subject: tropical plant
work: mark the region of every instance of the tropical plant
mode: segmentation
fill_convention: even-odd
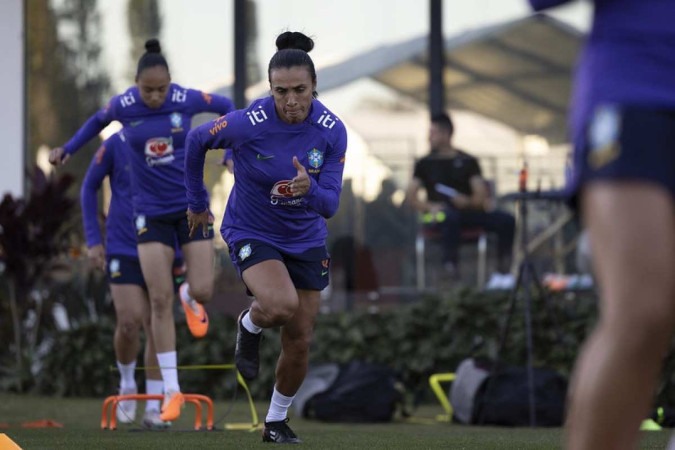
[[[27,363],[38,345],[40,324],[46,310],[41,292],[47,273],[55,268],[55,259],[68,250],[68,235],[73,230],[72,212],[76,202],[66,194],[74,179],[69,175],[45,175],[39,168],[34,168],[29,177],[31,189],[28,199],[16,199],[7,193],[0,204],[0,287],[0,341],[14,344],[0,350],[0,358],[14,357],[15,363],[13,370],[8,370],[9,364],[2,364],[6,376],[11,374],[17,389],[23,391],[23,384],[29,375]]]

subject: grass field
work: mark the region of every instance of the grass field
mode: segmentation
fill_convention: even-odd
[[[9,424],[9,428],[0,429],[23,449],[189,449],[262,448],[260,432],[224,430],[225,423],[251,421],[247,403],[239,399],[232,406],[224,401],[215,403],[216,431],[191,431],[194,411],[193,405],[186,405],[181,417],[169,431],[144,431],[137,425],[124,425],[114,431],[100,429],[102,399],[54,398],[0,394],[0,423]],[[432,449],[438,448],[457,449],[561,449],[561,429],[533,429],[461,426],[434,422],[435,415],[442,412],[439,407],[429,405],[418,409],[414,415],[414,421],[400,421],[384,424],[331,424],[292,418],[291,426],[303,441],[303,448],[328,449]],[[669,437],[669,431],[644,433],[642,449],[664,449]],[[20,426],[22,422],[49,419],[62,423],[64,428],[25,429]],[[267,405],[260,402],[257,406],[258,413],[263,420]],[[138,416],[142,415],[142,404],[139,404]]]

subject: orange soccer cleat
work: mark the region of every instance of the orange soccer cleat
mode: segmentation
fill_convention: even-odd
[[[183,283],[180,287],[179,294],[185,314],[188,327],[193,336],[197,338],[202,338],[207,334],[209,322],[208,321],[208,316],[203,306],[189,296],[187,283]]]
[[[185,401],[184,396],[181,392],[175,391],[166,393],[164,400],[161,410],[160,419],[165,422],[175,421],[180,415],[181,409],[183,406]]]

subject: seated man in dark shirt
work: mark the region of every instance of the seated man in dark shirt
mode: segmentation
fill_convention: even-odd
[[[432,117],[429,137],[431,152],[416,162],[412,181],[407,192],[407,199],[417,211],[437,218],[441,228],[444,242],[443,255],[443,266],[447,273],[456,276],[459,255],[460,233],[461,229],[467,227],[481,227],[496,234],[498,240],[497,259],[497,272],[493,274],[487,285],[488,288],[507,289],[513,287],[514,280],[510,273],[512,253],[515,231],[515,220],[511,214],[490,208],[490,193],[476,158],[453,147],[451,142],[454,130],[453,124],[447,113]],[[426,200],[421,200],[419,194],[420,189],[426,190]]]

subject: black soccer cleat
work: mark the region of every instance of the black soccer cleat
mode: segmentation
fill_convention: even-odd
[[[241,322],[242,318],[249,310],[242,311],[238,319],[238,331],[236,340],[235,355],[235,364],[237,369],[243,378],[250,381],[257,377],[259,369],[259,346],[262,335],[262,332],[257,334],[252,333],[245,329]]]
[[[268,442],[284,444],[296,444],[302,442],[287,424],[289,420],[287,417],[285,420],[272,422],[265,422],[262,437],[263,442]]]

